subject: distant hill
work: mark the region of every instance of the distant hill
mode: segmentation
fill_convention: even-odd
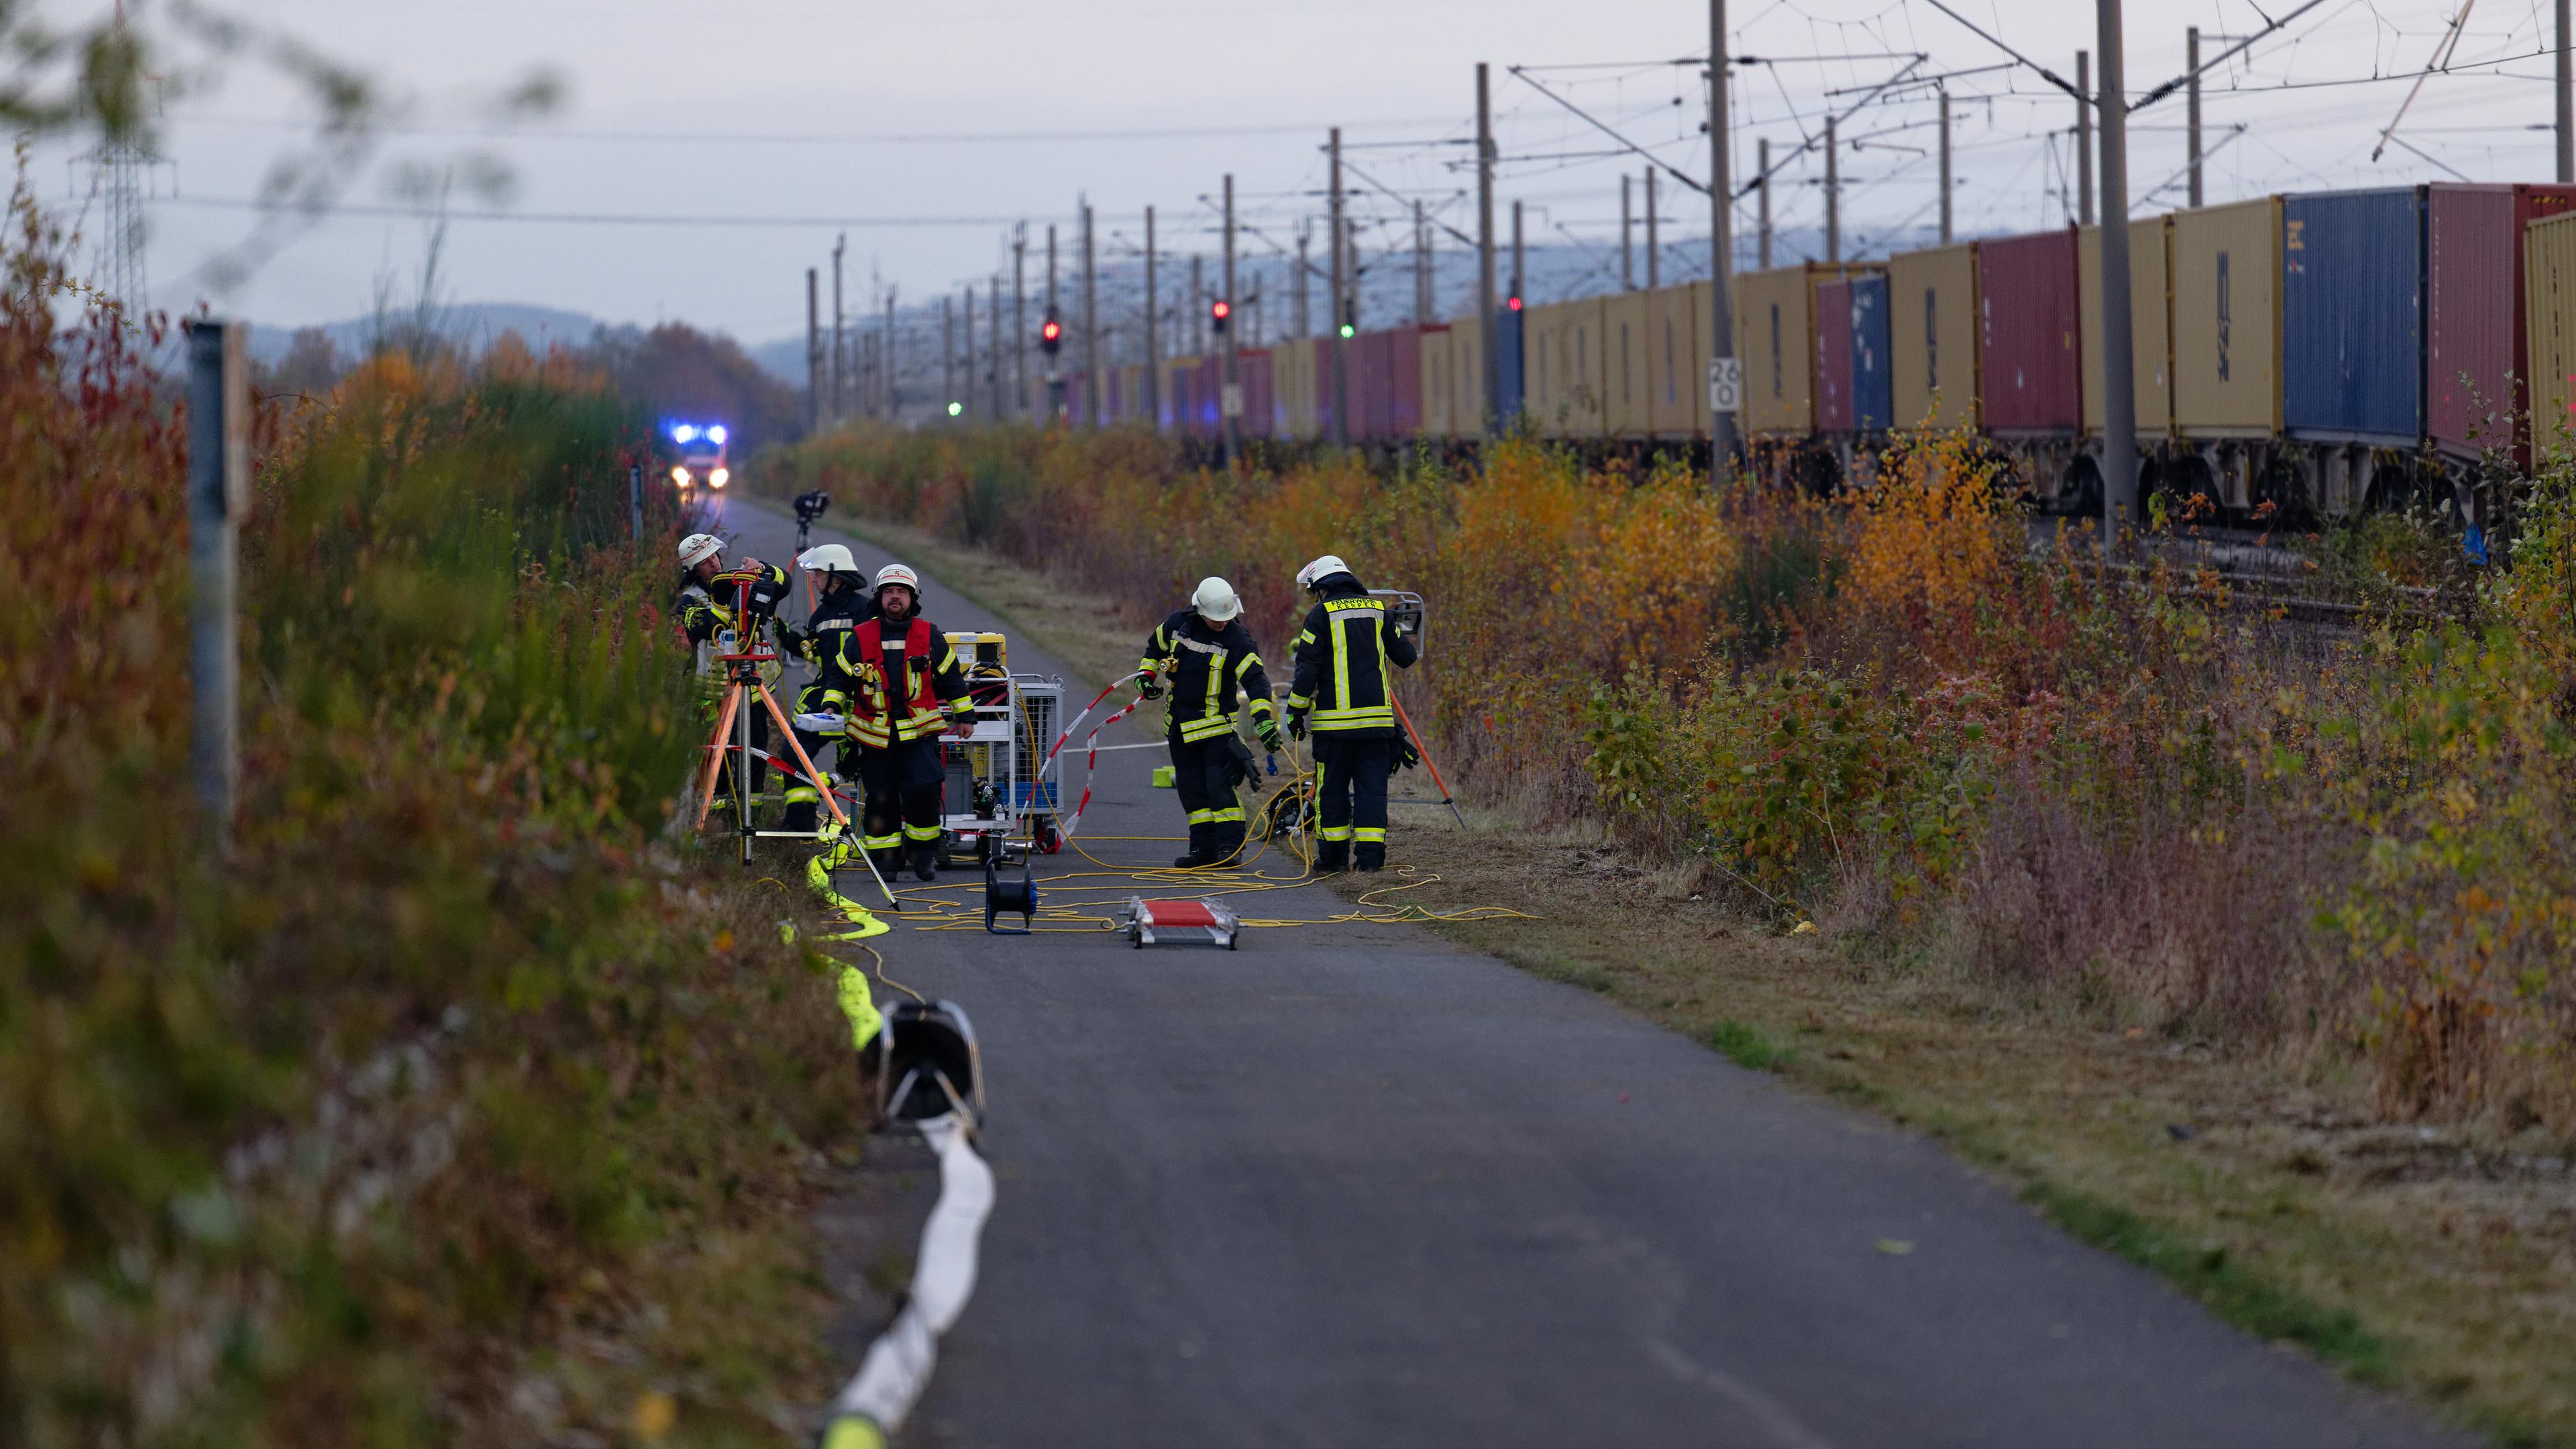
[[[531,349],[541,353],[550,345],[587,346],[607,324],[587,314],[528,304],[506,303],[465,303],[439,309],[435,330],[468,351],[478,354],[507,332],[516,331]],[[344,359],[365,356],[381,327],[409,321],[408,311],[391,314],[381,323],[374,317],[355,318],[321,325]],[[273,366],[285,357],[299,328],[254,325],[249,345],[254,360]]]

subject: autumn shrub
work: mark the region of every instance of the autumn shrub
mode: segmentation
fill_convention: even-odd
[[[691,743],[682,656],[660,611],[673,516],[659,503],[642,546],[629,539],[623,467],[646,425],[578,375],[517,362],[493,378],[371,363],[330,396],[263,418],[253,511],[242,532],[243,783],[233,858],[206,849],[190,777],[185,421],[144,361],[158,334],[101,311],[61,334],[59,243],[21,199],[0,295],[0,567],[16,585],[0,625],[0,1442],[33,1446],[602,1442],[675,1419],[699,1442],[776,1442],[808,1382],[820,1304],[802,1239],[818,1147],[853,1121],[825,991],[741,886],[711,886],[659,839]]]
[[[1429,597],[1431,650],[1402,693],[1456,773],[1538,820],[1581,813],[1654,859],[1699,859],[1752,910],[1784,924],[1817,916],[2007,992],[2170,1034],[2366,1066],[2392,1112],[2532,1114],[2576,1132],[2576,1047],[2566,970],[2576,889],[2568,728],[2576,715],[2576,531],[2568,462],[2556,460],[2515,509],[2519,536],[2506,565],[2475,574],[2422,516],[2385,514],[2308,544],[2319,585],[2393,622],[2336,638],[2243,606],[2225,577],[2173,563],[2109,571],[2081,533],[2037,550],[1993,456],[1968,432],[1931,430],[1893,440],[1858,487],[1829,500],[1703,482],[1673,469],[1588,469],[1576,455],[1520,437],[1491,446],[1476,466],[1331,455],[1278,472],[1196,469],[1151,435],[1019,429],[968,433],[842,432],[773,460],[769,487],[823,483],[870,512],[988,548],[1156,616],[1210,571],[1236,582],[1257,638],[1282,640],[1302,607],[1287,575],[1305,557],[1339,551],[1369,580]],[[2467,622],[2424,623],[2424,600],[2466,600]]]

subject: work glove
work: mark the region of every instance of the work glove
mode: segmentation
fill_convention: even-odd
[[[1303,741],[1307,736],[1307,724],[1304,712],[1293,710],[1288,712],[1286,726],[1288,734],[1292,739]]]
[[[1280,729],[1277,723],[1265,716],[1256,721],[1255,732],[1268,751],[1277,752],[1282,746]]]
[[[1162,697],[1164,690],[1155,676],[1146,675],[1139,684],[1139,699],[1151,701]]]
[[[1417,765],[1421,758],[1419,750],[1411,738],[1398,738],[1392,773],[1396,770],[1410,769]]]

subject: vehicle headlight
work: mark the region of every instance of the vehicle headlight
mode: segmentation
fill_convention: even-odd
[[[675,466],[672,471],[672,479],[676,485],[684,488],[690,485],[693,477],[685,466]]]
[[[729,480],[729,469],[722,467],[717,467],[711,472],[709,480],[712,486],[719,488],[725,487]]]

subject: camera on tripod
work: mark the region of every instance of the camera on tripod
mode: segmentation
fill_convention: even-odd
[[[790,585],[783,570],[764,564],[755,559],[745,559],[734,568],[719,576],[716,581],[721,586],[730,586],[738,590],[742,608],[749,620],[766,620],[775,617],[778,607],[790,594]]]
[[[818,488],[802,493],[794,498],[793,505],[800,524],[810,525],[827,511],[830,501],[828,495]]]

